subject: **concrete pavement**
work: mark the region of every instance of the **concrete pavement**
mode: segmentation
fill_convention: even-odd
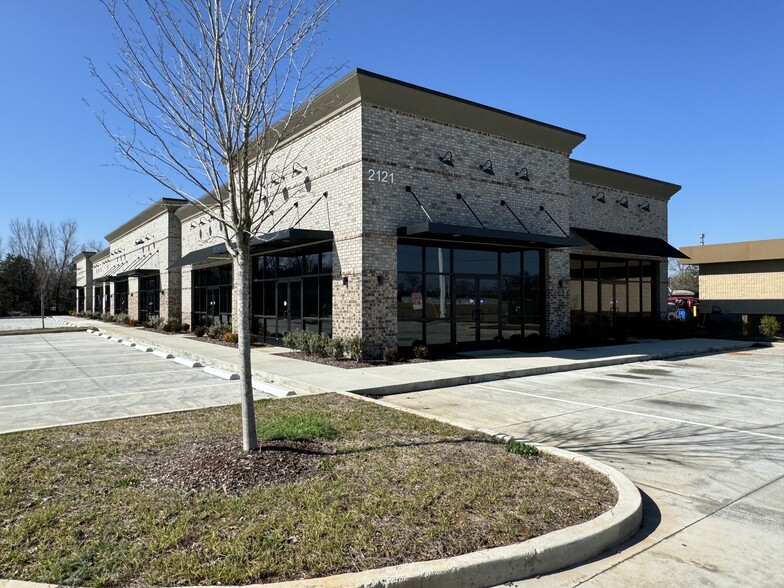
[[[405,363],[368,368],[346,369],[304,361],[282,356],[289,349],[274,347],[256,347],[251,351],[252,371],[254,376],[301,393],[347,392],[373,396],[381,396],[423,390],[590,368],[751,348],[752,343],[744,341],[701,339],[683,339],[666,341],[652,340],[621,345],[537,353],[520,353],[505,351],[471,353],[471,358],[417,363]],[[223,346],[181,334],[169,334],[87,319],[59,316],[62,321],[75,325],[95,328],[111,335],[120,336],[127,340],[143,342],[176,355],[189,357],[232,371],[238,371],[238,354],[235,348]]]
[[[581,349],[555,353],[515,354],[506,352],[478,354],[476,358],[414,364],[406,364],[349,370],[307,362],[281,356],[282,349],[257,347],[252,354],[254,376],[289,387],[299,393],[337,392],[357,392],[378,396],[396,395],[385,399],[391,403],[404,399],[410,391],[439,389],[447,394],[453,407],[461,407],[461,390],[481,386],[480,402],[468,408],[462,407],[462,415],[467,410],[471,418],[457,418],[448,411],[424,410],[420,407],[407,407],[433,417],[486,430],[494,433],[507,432],[519,437],[531,438],[519,430],[511,431],[504,421],[492,418],[493,395],[502,396],[506,393],[504,380],[524,376],[543,377],[562,372],[561,377],[578,377],[587,372],[569,374],[565,372],[607,366],[617,366],[660,358],[674,358],[746,348],[750,343],[732,341],[683,340],[663,342],[654,341],[604,348]],[[183,336],[152,332],[124,326],[64,317],[60,320],[87,327],[92,326],[126,341],[137,341],[179,356],[206,362],[230,371],[237,371],[237,353],[234,349]],[[365,581],[389,583],[383,585],[406,585],[430,577],[430,585],[452,586],[460,576],[449,575],[453,568],[469,570],[474,564],[467,562],[438,562],[431,573],[446,574],[441,583],[424,568],[416,564],[395,580],[385,576],[393,570],[380,570],[369,577],[311,581],[312,585],[362,585]],[[543,585],[576,585],[586,580],[585,574],[571,576],[547,576]],[[661,513],[656,502],[648,501],[646,526],[662,527],[660,523],[652,523]],[[573,544],[574,537],[563,537],[556,542],[560,545],[590,544],[592,531]],[[484,571],[474,575],[473,580],[465,585],[484,585],[480,579],[503,578]],[[522,406],[518,395],[513,402],[502,403],[500,413],[507,416],[512,408]],[[487,569],[487,561],[496,562],[492,555],[481,553],[475,570]],[[558,559],[559,562],[576,561],[595,555],[574,548],[569,551],[582,554],[576,559]],[[479,424],[472,417],[491,414],[488,420]],[[529,402],[525,402],[528,412],[535,415],[537,409]],[[546,551],[545,546],[535,546],[533,554]],[[633,435],[633,429],[624,429],[620,435]],[[666,467],[653,470],[666,477]],[[600,561],[617,565],[611,556]],[[766,497],[762,494],[752,498],[764,503]],[[519,554],[511,560],[519,563],[524,557]],[[537,568],[536,574],[542,573],[551,568]],[[503,557],[499,557],[497,565],[503,567]],[[448,569],[438,571],[439,565]],[[677,518],[679,526],[683,519]]]

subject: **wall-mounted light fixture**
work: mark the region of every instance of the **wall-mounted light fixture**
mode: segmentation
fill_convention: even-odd
[[[530,181],[530,180],[527,167],[522,167],[520,170],[515,172],[515,175],[518,179],[526,181]]]
[[[343,286],[348,286],[348,280],[349,282],[348,276],[343,276],[342,280]]]
[[[594,201],[602,203],[606,203],[606,200],[605,195],[603,191],[601,191],[591,197]]]
[[[650,212],[650,206],[649,201],[646,201],[638,205],[638,208],[643,211],[648,212]]]
[[[143,238],[139,238],[135,240],[134,244],[137,245],[143,245],[145,242]]]
[[[198,226],[196,222],[194,221],[193,220],[190,224],[190,228],[193,229],[197,227]]]
[[[148,233],[149,234],[146,234],[144,238],[148,241],[152,239],[152,235]]]
[[[377,281],[379,285],[382,285],[384,280],[384,278],[382,274],[378,274],[377,277]]]
[[[493,168],[492,161],[488,159],[485,163],[478,166],[480,170],[489,175],[495,175]]]
[[[205,219],[201,218],[199,221],[199,225],[202,226],[208,223],[207,222]]]
[[[628,197],[625,196],[621,198],[616,200],[616,204],[617,204],[625,208],[628,208]]]
[[[285,181],[285,176],[282,176],[276,173],[271,173],[270,183],[274,185],[279,185],[284,179]]]
[[[302,171],[307,171],[307,166],[303,166],[297,162],[292,163],[292,175],[296,176],[302,173],[304,172]]]
[[[439,160],[445,165],[452,167],[454,167],[453,156],[452,152],[451,151],[447,151],[443,156],[439,156]]]

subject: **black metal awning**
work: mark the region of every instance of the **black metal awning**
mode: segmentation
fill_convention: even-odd
[[[192,265],[208,259],[212,257],[229,257],[224,243],[219,243],[219,244],[192,251],[188,253],[175,263],[169,266],[169,269],[173,269],[188,265]]]
[[[283,248],[300,247],[319,243],[332,241],[334,237],[333,232],[328,230],[320,230],[289,228],[262,236],[253,238],[251,242],[251,251],[253,254],[264,253]]]
[[[155,275],[159,275],[160,271],[156,269],[132,269],[130,270],[124,271],[117,274],[116,277],[118,279],[132,277],[143,277]]]
[[[486,245],[505,247],[526,247],[547,248],[570,247],[584,245],[582,240],[570,237],[503,230],[427,222],[398,228],[397,233],[399,237],[434,240],[461,244]]]
[[[251,240],[251,254],[266,253],[284,248],[299,247],[332,241],[334,236],[332,231],[291,228],[256,237]],[[171,269],[195,264],[210,258],[228,258],[228,252],[224,243],[219,244],[190,252],[169,267]]]
[[[572,227],[572,231],[598,250],[604,252],[623,253],[627,254],[688,259],[686,255],[662,239],[642,236],[585,229]]]

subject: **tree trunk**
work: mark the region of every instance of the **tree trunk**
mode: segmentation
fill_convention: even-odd
[[[240,357],[241,395],[243,436],[243,448],[246,452],[258,449],[251,369],[250,312],[250,282],[251,268],[250,245],[249,240],[246,236],[238,241],[238,253],[234,258],[234,296],[236,323],[233,328],[238,335],[238,345]]]

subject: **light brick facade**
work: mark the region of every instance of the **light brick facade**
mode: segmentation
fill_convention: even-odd
[[[332,232],[332,333],[337,336],[362,335],[372,356],[398,344],[398,235],[401,228],[428,222],[485,231],[487,236],[472,237],[458,246],[491,247],[500,231],[513,232],[542,252],[544,274],[541,281],[543,334],[554,338],[570,331],[570,253],[653,260],[661,265],[657,313],[666,311],[666,258],[601,252],[587,244],[571,249],[564,246],[584,243],[570,231],[574,227],[665,240],[667,235],[667,202],[678,186],[571,160],[571,151],[585,139],[584,135],[358,70],[325,91],[312,105],[298,134],[289,138],[273,155],[266,184],[270,212],[260,226],[260,236],[291,228]],[[208,257],[164,278],[165,269],[182,257],[222,242],[219,227],[200,206],[190,204],[118,236],[109,244],[113,252],[94,268],[98,279],[117,249],[123,259],[149,254],[146,241],[141,250],[134,245],[141,235],[152,234],[159,261],[144,266],[161,270],[163,292],[179,291],[167,299],[166,314],[192,322],[193,271],[229,261]],[[599,203],[593,196],[603,191],[605,203]]]

